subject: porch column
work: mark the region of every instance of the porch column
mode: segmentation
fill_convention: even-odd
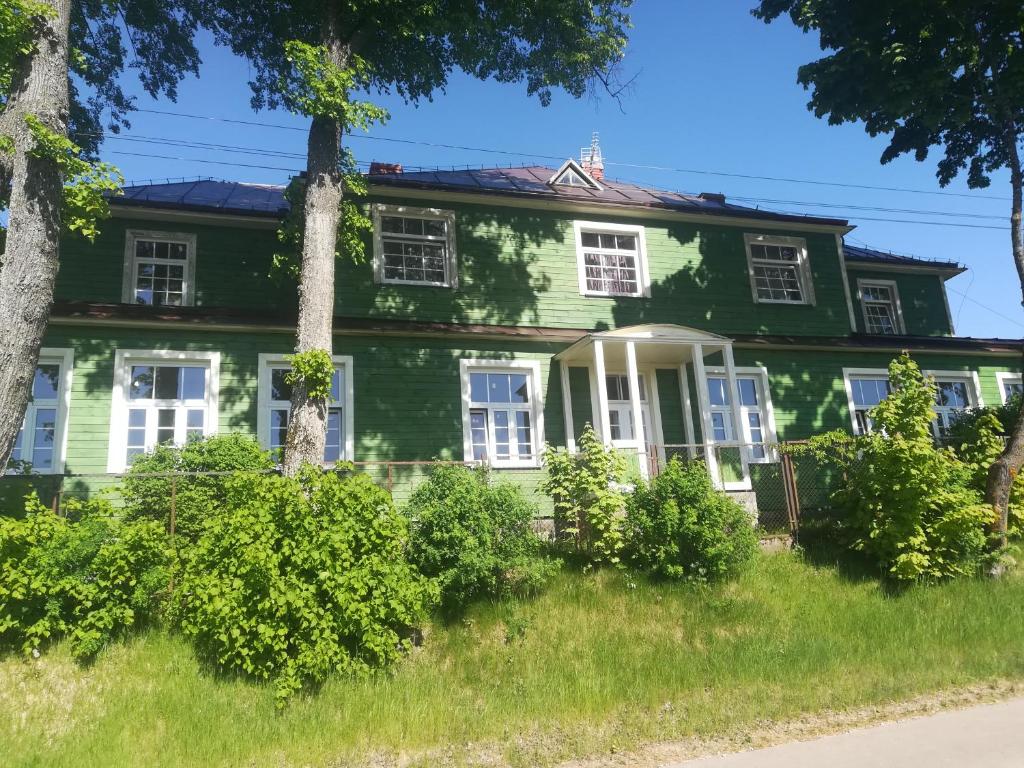
[[[698,408],[703,428],[703,440],[705,448],[705,459],[713,484],[718,488],[722,488],[723,482],[718,469],[718,461],[714,449],[714,434],[710,411],[710,402],[703,356],[703,346],[699,343],[694,343],[692,347],[694,373],[698,396]]]
[[[722,348],[726,377],[726,383],[729,389],[729,400],[733,426],[734,441],[739,444],[745,443],[744,436],[745,432],[743,424],[743,409],[740,399],[740,395],[736,377],[733,350],[731,344],[725,344]],[[749,482],[749,469],[747,457],[747,451],[746,447],[739,447],[739,453],[744,483]]]
[[[606,383],[606,373],[604,357],[603,341],[598,339],[593,342],[595,370],[599,417],[600,424],[599,428],[602,441],[606,446],[610,446],[612,441],[611,434],[609,410]]]
[[[695,433],[692,414],[690,391],[688,381],[686,364],[684,363],[679,366],[679,371],[680,391],[686,442],[688,444],[687,451],[687,455],[692,459],[695,455]]]
[[[565,360],[559,361],[561,382],[562,396],[566,443],[567,450],[571,453],[576,453],[576,445],[575,441],[569,371],[568,364]]]
[[[644,430],[635,347],[634,341],[627,341],[626,346],[627,378],[630,396],[630,401],[634,427],[634,434],[640,461],[641,476],[646,479],[648,475],[648,457],[646,449],[646,438]],[[652,382],[648,382],[649,389]]]

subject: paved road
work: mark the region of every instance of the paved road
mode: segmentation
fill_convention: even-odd
[[[976,766],[987,768],[1021,768],[1024,764],[1024,698],[996,704],[984,705],[886,724],[804,742],[799,742],[750,752],[686,762],[674,768],[889,768],[893,766],[915,768],[964,768]]]

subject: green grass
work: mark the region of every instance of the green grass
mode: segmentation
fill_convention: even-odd
[[[830,568],[817,569],[787,554],[760,558],[752,570],[735,583],[708,589],[635,583],[618,574],[562,575],[543,597],[521,604],[478,607],[460,624],[432,627],[421,650],[390,674],[362,681],[337,680],[276,714],[270,689],[242,681],[222,679],[200,670],[188,646],[175,636],[155,631],[106,652],[91,668],[76,667],[59,646],[34,663],[7,657],[0,666],[0,764],[16,766],[358,765],[368,754],[385,766],[400,752],[422,765],[473,763],[498,755],[514,765],[543,765],[580,754],[626,748],[644,741],[723,733],[768,719],[787,719],[811,712],[886,702],[948,687],[1024,676],[1024,579],[969,581],[887,595],[874,581],[849,581]]]

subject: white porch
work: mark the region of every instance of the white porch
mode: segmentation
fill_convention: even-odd
[[[591,412],[588,419],[607,446],[638,454],[641,475],[649,476],[651,457],[664,464],[666,443],[685,444],[691,457],[701,453],[707,462],[710,475],[723,490],[742,491],[751,489],[748,453],[745,447],[742,407],[730,407],[737,400],[737,372],[730,338],[687,327],[663,324],[648,324],[592,333],[555,356],[560,368],[567,446],[570,451],[576,450],[577,421],[574,417],[570,369],[586,368]],[[709,356],[715,358],[714,376],[726,391],[726,407],[713,408],[708,383]],[[734,448],[737,460],[732,476],[727,479],[720,465],[722,448]],[[659,384],[658,371],[673,371],[676,384],[671,392]],[[663,424],[663,412],[681,412],[681,424]],[[685,440],[665,440],[666,428]],[[666,398],[676,398],[675,404],[666,402]],[[722,393],[716,393],[719,406]]]

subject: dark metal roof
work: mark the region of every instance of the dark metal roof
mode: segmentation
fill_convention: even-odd
[[[242,214],[279,216],[288,209],[284,196],[285,186],[267,185],[210,180],[202,180],[136,185],[125,187],[123,196],[112,198],[111,202],[121,205],[153,207]]]
[[[92,321],[148,324],[155,323],[195,327],[224,325],[273,328],[295,328],[295,313],[271,313],[221,307],[156,307],[120,304],[56,301],[52,309],[51,318],[74,322]],[[892,351],[903,350],[926,352],[974,352],[1019,356],[1024,348],[1024,339],[916,336],[891,336],[856,333],[837,337],[787,335],[729,334],[736,345],[747,347],[770,347],[789,346],[801,348]],[[561,344],[571,344],[596,329],[453,323],[335,316],[334,333],[367,334],[386,334],[403,336],[446,335],[498,336],[513,339],[543,340]]]
[[[557,169],[541,166],[457,170],[415,171],[374,176],[369,179],[373,185],[509,195],[605,205],[662,209],[671,211],[843,227],[848,224],[848,220],[779,213],[734,204],[718,199],[652,189],[629,183],[603,179],[599,181],[602,190],[587,187],[547,184]]]
[[[846,260],[861,263],[866,263],[923,267],[945,271],[952,271],[958,274],[967,270],[957,262],[933,260],[896,254],[871,248],[854,246],[844,243],[844,255]]]

